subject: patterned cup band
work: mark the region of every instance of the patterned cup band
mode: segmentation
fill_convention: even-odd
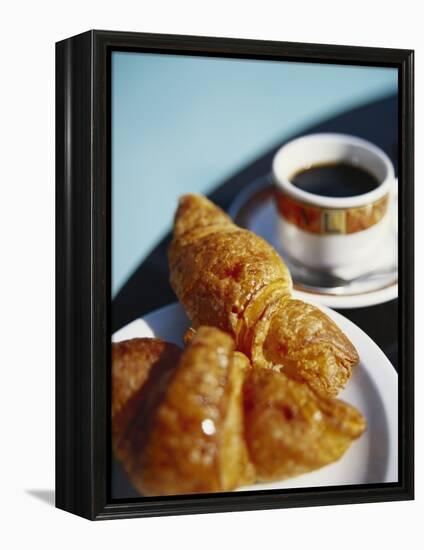
[[[389,194],[387,194],[373,203],[359,207],[342,209],[338,208],[323,208],[303,203],[279,191],[275,191],[275,196],[277,205],[279,212],[284,219],[303,230],[311,233],[324,235],[351,234],[367,229],[376,224],[383,218],[387,211],[389,200]]]

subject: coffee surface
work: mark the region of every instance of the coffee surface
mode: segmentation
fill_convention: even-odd
[[[333,163],[335,164],[316,165],[299,171],[291,177],[292,184],[298,188],[313,194],[336,198],[350,197],[363,194],[371,191],[379,186],[379,182],[375,176],[362,168],[346,163]]]

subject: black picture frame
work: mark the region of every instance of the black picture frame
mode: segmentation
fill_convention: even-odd
[[[413,86],[413,51],[407,50],[203,37],[100,31],[93,30],[56,43],[56,454],[56,507],[92,520],[99,519],[247,510],[402,500],[412,499],[414,494],[413,352],[414,312],[413,250],[414,246],[413,209],[414,143]],[[109,400],[110,314],[110,180],[108,160],[110,156],[110,89],[109,85],[110,53],[116,49],[123,50],[197,55],[396,67],[399,71],[399,179],[403,184],[399,204],[399,295],[400,311],[399,334],[399,360],[402,366],[399,376],[399,482],[381,485],[348,486],[304,489],[154,498],[122,502],[111,502],[108,496],[110,444]]]

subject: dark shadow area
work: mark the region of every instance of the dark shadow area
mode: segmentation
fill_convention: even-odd
[[[333,132],[346,133],[369,140],[383,149],[392,161],[397,172],[398,152],[398,103],[397,96],[392,96],[359,107],[307,128],[283,141],[275,144],[267,153],[258,158],[217,187],[208,197],[226,211],[237,195],[250,183],[257,178],[269,172],[272,159],[277,149],[286,142],[300,135],[318,132]],[[169,233],[152,251],[145,260],[141,263],[121,289],[112,303],[111,314],[111,330],[114,332],[136,318],[176,300],[168,281],[169,276],[166,252],[171,238]],[[366,332],[386,354],[396,368],[398,363],[398,299],[394,301],[370,307],[347,310],[341,310],[342,314],[351,320]]]
[[[55,505],[55,491],[52,489],[27,489],[25,492],[29,495],[38,499],[49,505],[54,507]]]

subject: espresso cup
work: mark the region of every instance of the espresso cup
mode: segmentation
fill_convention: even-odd
[[[385,237],[388,226],[390,206],[397,188],[393,165],[388,157],[380,148],[365,140],[348,135],[332,133],[319,133],[298,138],[286,144],[278,150],[273,160],[272,171],[275,188],[275,196],[279,217],[279,233],[283,249],[295,260],[314,269],[331,270],[351,265],[355,265],[371,256]],[[347,197],[330,197],[308,192],[294,185],[291,181],[297,173],[312,167],[339,163],[348,164],[368,172],[377,180],[377,186],[368,192]]]

